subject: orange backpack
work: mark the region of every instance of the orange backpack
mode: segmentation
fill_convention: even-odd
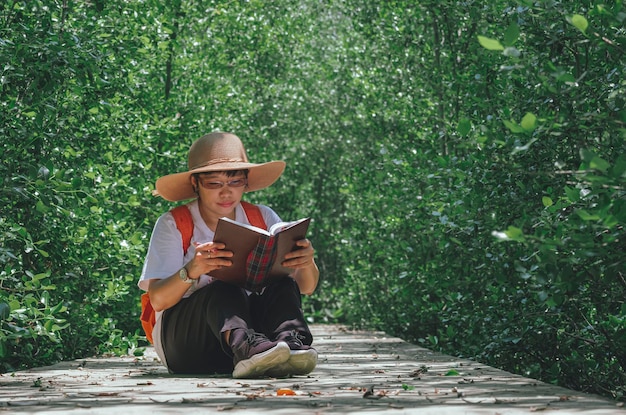
[[[185,204],[170,210],[175,220],[177,228],[181,234],[184,254],[186,254],[191,242],[191,238],[193,234],[193,229],[194,225],[191,213]],[[143,329],[149,342],[153,343],[152,331],[156,321],[156,314],[151,304],[148,292],[144,292],[141,297],[141,304],[142,310],[140,318]],[[241,204],[251,225],[261,228],[267,229],[267,227],[260,210],[258,206],[241,200]]]

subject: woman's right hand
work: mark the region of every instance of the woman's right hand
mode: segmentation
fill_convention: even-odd
[[[208,274],[213,270],[232,265],[232,263],[228,258],[233,256],[233,252],[224,250],[225,244],[209,242],[201,244],[195,244],[195,254],[192,260],[185,265],[188,277],[195,280],[199,279],[201,275]],[[169,308],[178,303],[190,287],[190,285],[182,281],[178,271],[173,275],[164,279],[151,279],[148,291],[150,296],[150,300],[155,311],[161,311]]]
[[[193,258],[185,267],[186,267],[189,278],[197,279],[204,274],[210,274],[211,271],[232,265],[232,261],[227,258],[234,256],[232,252],[224,249],[225,247],[224,243],[209,242],[205,243],[194,243],[195,249],[195,254]]]

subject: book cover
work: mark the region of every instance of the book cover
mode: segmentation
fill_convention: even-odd
[[[311,218],[305,218],[291,222],[281,222],[274,225],[268,230],[237,222],[227,218],[220,218],[214,235],[214,241],[226,244],[225,249],[233,252],[232,265],[221,269],[212,271],[210,275],[214,278],[238,285],[251,291],[258,291],[274,280],[290,274],[293,270],[282,266],[285,254],[298,248],[295,242],[305,238]]]

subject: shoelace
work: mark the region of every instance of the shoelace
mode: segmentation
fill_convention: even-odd
[[[303,342],[301,341],[305,339],[306,338],[295,330],[293,330],[285,337],[284,341],[288,343],[294,343],[299,347],[303,346]]]
[[[247,339],[246,339],[248,344],[253,347],[265,341],[268,341],[267,337],[261,334],[257,333],[253,331],[249,331],[245,334],[247,334]]]

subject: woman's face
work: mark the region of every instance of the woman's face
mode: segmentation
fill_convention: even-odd
[[[240,201],[247,186],[247,180],[245,172],[225,173],[227,172],[208,172],[192,176],[192,184],[197,190],[201,207],[208,213],[218,218],[223,216],[232,217],[235,208]]]

